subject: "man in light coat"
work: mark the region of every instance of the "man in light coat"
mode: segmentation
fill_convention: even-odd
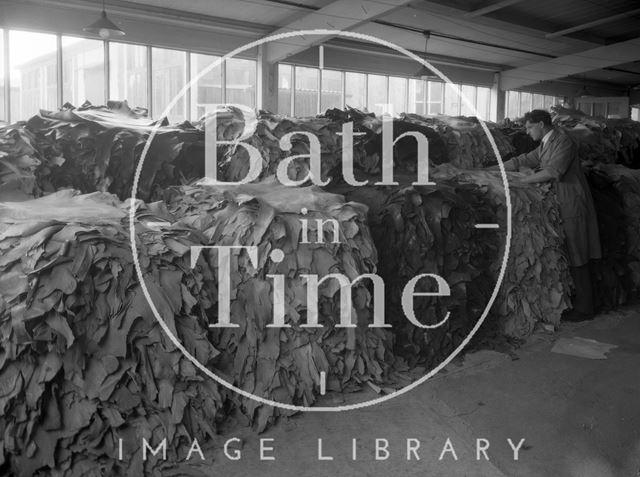
[[[563,130],[553,127],[550,114],[543,110],[533,110],[525,115],[525,125],[527,133],[536,141],[541,140],[540,146],[531,152],[516,157],[504,163],[506,171],[518,171],[523,167],[529,167],[537,171],[519,181],[529,183],[551,182],[556,192],[566,238],[570,268],[576,291],[573,309],[562,317],[568,321],[581,321],[593,318],[594,314],[593,292],[589,267],[589,260],[601,258],[601,250],[596,211],[587,181],[581,167],[575,143]]]

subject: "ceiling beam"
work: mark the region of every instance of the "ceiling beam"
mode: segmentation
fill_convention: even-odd
[[[627,12],[614,15],[602,18],[589,22],[585,23],[561,30],[555,32],[549,33],[544,36],[547,38],[555,38],[561,36],[567,35],[575,32],[582,31],[594,27],[605,24],[622,19],[626,19],[630,16],[640,13],[640,8],[638,8]]]
[[[480,17],[472,20],[464,19],[464,10],[425,0],[417,0],[407,6],[395,10],[384,17],[384,22],[380,19],[355,28],[354,31],[371,34],[391,41],[406,48],[421,51],[424,47],[423,30],[432,31],[428,52],[462,58],[481,58],[486,62],[503,65],[503,69],[512,68],[539,61],[593,48],[600,45],[568,37],[550,40],[543,37],[547,31],[516,25],[490,17]],[[447,32],[442,37],[440,32]]]
[[[106,7],[109,16],[120,15],[127,18],[151,21],[161,21],[169,23],[195,26],[237,34],[265,35],[273,28],[265,25],[219,17],[170,8],[151,5],[144,5],[137,2],[125,0],[110,0]],[[75,12],[100,12],[102,8],[101,0],[0,0],[0,4],[12,5],[11,9],[30,6],[40,8],[44,7],[66,9],[71,15]],[[51,30],[55,31],[57,27],[53,25]]]
[[[500,89],[505,90],[514,89],[544,81],[566,77],[573,74],[578,74],[635,61],[640,59],[640,37],[632,40],[617,43],[533,64],[505,71],[501,73]]]
[[[328,5],[302,17],[273,32],[275,34],[300,30],[318,29],[349,30],[357,26],[371,21],[389,12],[410,2],[412,0],[363,0],[355,2],[351,0],[336,0]],[[271,43],[267,51],[267,61],[271,63],[279,62],[316,44],[320,44],[331,37],[327,35],[309,35],[304,37],[294,37]]]
[[[521,2],[524,0],[503,0],[498,2],[497,2],[481,8],[465,13],[464,16],[466,18],[473,18],[486,15],[487,14],[504,8]]]
[[[396,58],[400,56],[398,53],[380,45],[363,43],[344,38],[336,38],[325,43],[325,52],[327,48],[345,51],[353,53],[359,52],[377,56]],[[464,59],[440,55],[429,54],[427,60],[434,65],[442,65],[462,67],[472,69],[495,72],[503,70],[501,65],[489,63],[471,59]],[[409,49],[409,51],[420,57],[424,57],[424,52],[416,50]],[[357,30],[361,32],[367,27],[362,26]],[[416,62],[417,67],[421,66]]]
[[[400,12],[406,10],[413,15],[408,15],[407,23],[414,14],[415,20],[426,22],[429,18],[441,20],[446,23],[442,28],[449,32],[454,31],[456,27],[464,29],[482,34],[489,41],[501,38],[508,44],[527,44],[530,48],[534,46],[546,50],[553,50],[556,55],[560,50],[577,48],[584,49],[599,46],[599,43],[571,37],[563,37],[556,39],[547,39],[543,36],[550,31],[519,24],[487,16],[477,17],[473,19],[464,19],[465,10],[427,0],[421,0],[399,10]],[[474,34],[475,39],[479,37]],[[430,29],[435,32],[435,28]]]

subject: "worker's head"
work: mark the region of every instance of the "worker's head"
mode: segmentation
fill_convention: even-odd
[[[525,126],[527,134],[535,141],[541,140],[548,131],[552,129],[552,119],[548,111],[536,109],[526,113],[524,117],[525,121]]]

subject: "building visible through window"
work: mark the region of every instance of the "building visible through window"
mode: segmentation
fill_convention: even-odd
[[[56,66],[57,62],[56,53],[57,40],[55,35],[16,31],[9,31],[10,89],[11,120],[15,121],[27,119],[37,113],[41,109],[54,110],[58,107]]]

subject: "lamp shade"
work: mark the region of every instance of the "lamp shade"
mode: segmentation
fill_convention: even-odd
[[[440,78],[436,75],[424,64],[413,76],[425,80],[431,80],[429,79],[439,80]],[[423,35],[425,39],[424,55],[426,61],[427,53],[428,41],[430,37],[431,33],[430,31],[424,31]]]
[[[440,77],[434,74],[432,70],[431,70],[427,67],[423,65],[414,75],[414,77],[427,80],[439,80],[441,81]]]
[[[82,29],[86,32],[99,35],[102,38],[108,38],[114,36],[124,36],[125,32],[112,22],[107,16],[105,11],[103,9],[102,14],[100,19],[88,26]]]

